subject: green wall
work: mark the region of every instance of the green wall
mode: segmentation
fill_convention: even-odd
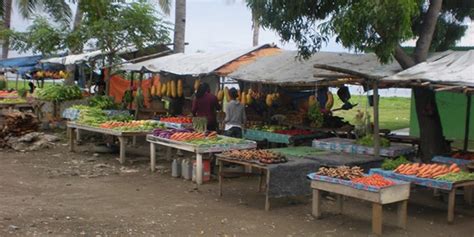
[[[464,135],[465,121],[467,97],[463,93],[439,92],[436,95],[437,104],[439,110],[443,128],[443,132],[447,139],[456,140],[464,140]],[[415,136],[419,136],[419,129],[417,117],[415,109],[414,97],[412,94],[410,117],[410,135]],[[469,140],[474,140],[474,101],[472,101],[471,106],[470,129]]]

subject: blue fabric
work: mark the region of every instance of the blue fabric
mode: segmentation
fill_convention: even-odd
[[[3,68],[10,67],[14,68],[21,67],[34,66],[40,62],[38,61],[42,59],[42,56],[38,55],[34,56],[22,57],[12,58],[11,58],[0,60],[0,67],[5,67]]]

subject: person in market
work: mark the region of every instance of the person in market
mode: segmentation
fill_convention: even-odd
[[[237,100],[238,94],[237,90],[234,88],[229,89],[229,95],[231,100],[226,107],[224,124],[225,122],[225,130],[224,135],[237,138],[242,138],[244,127],[246,121],[245,106]]]
[[[201,117],[205,117],[207,120],[207,130],[212,131],[217,131],[217,124],[216,113],[219,107],[218,100],[216,96],[210,93],[210,86],[206,83],[200,84],[196,93],[196,97],[193,102],[192,107],[192,112],[193,116]]]

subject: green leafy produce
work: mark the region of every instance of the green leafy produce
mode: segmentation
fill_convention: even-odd
[[[104,109],[116,109],[117,107],[115,103],[114,102],[114,98],[109,96],[94,96],[89,100],[89,104],[90,106],[99,108]]]
[[[374,138],[372,134],[370,134],[356,140],[356,144],[360,145],[365,146],[373,147],[374,145]],[[385,138],[380,137],[380,146],[383,147],[389,147],[390,145],[390,141]]]
[[[324,119],[323,115],[320,110],[320,107],[318,103],[314,103],[316,104],[311,105],[308,110],[308,118],[313,122],[311,123],[312,127],[314,127],[318,128],[322,126],[324,121]]]
[[[40,99],[43,100],[50,101],[59,102],[77,99],[81,99],[82,97],[82,93],[79,87],[74,85],[73,86],[65,85],[54,84],[54,85],[47,86],[43,88],[38,88],[35,92],[35,96]]]
[[[21,98],[8,98],[4,99],[0,99],[0,104],[15,104],[26,103],[27,101],[25,99]]]
[[[393,170],[397,168],[398,166],[403,164],[410,163],[404,156],[401,156],[397,158],[392,160],[393,159],[385,159],[382,164],[381,167],[382,169],[387,170]]]
[[[114,115],[110,117],[110,120],[114,121],[125,122],[133,120],[135,118],[131,115],[127,114],[116,114],[118,115]]]
[[[87,107],[85,106],[80,109],[80,113],[78,121],[78,123],[91,126],[99,126],[100,124],[110,120],[103,110],[99,108],[91,107]]]
[[[446,174],[437,178],[438,180],[442,180],[452,182],[457,182],[461,181],[474,180],[474,173],[464,172],[466,171],[463,171],[455,173],[454,172]]]

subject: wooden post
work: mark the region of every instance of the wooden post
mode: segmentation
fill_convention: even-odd
[[[467,94],[467,102],[466,111],[465,124],[464,141],[463,150],[466,152],[468,148],[469,137],[470,121],[471,103],[471,95],[469,94]]]
[[[316,218],[321,218],[321,195],[319,190],[317,189],[313,189],[313,193],[312,208],[312,215]]]
[[[154,143],[152,142],[150,142],[150,166],[151,172],[154,172],[155,171],[156,163],[156,147]]]
[[[373,117],[374,127],[373,131],[374,135],[374,156],[379,158],[380,154],[380,143],[379,122],[379,102],[378,85],[376,80],[374,80],[373,85]]]
[[[198,185],[198,186],[202,184],[203,172],[203,167],[202,154],[198,153],[196,153],[196,182]]]
[[[17,70],[16,75],[15,90],[18,91],[18,88],[19,74]],[[5,79],[8,81],[8,78]]]
[[[219,160],[218,164],[219,166],[218,178],[219,184],[219,196],[222,196],[223,195],[222,190],[222,185],[223,179],[222,175],[223,164],[222,160]]]
[[[74,152],[75,150],[75,133],[76,129],[72,128],[68,128],[69,144],[69,148],[70,152]]]
[[[337,212],[338,214],[342,214],[343,212],[343,195],[339,194],[338,193],[336,197],[337,205]]]
[[[126,146],[125,148],[126,144],[124,137],[119,136],[118,138],[120,146],[120,155],[119,160],[120,164],[124,164],[125,162],[125,157],[126,151],[125,153]]]
[[[398,226],[403,229],[406,229],[407,217],[407,207],[408,201],[406,200],[399,202],[397,208],[398,222]]]
[[[139,83],[137,88],[137,92],[139,90],[141,90],[142,84],[142,82],[144,74],[143,72],[140,72]],[[135,119],[138,119],[139,111],[139,107],[138,102],[135,107]],[[144,93],[143,90],[142,93]]]
[[[372,203],[372,231],[377,235],[382,235],[382,231],[383,215],[383,209],[382,204],[376,203]]]
[[[265,196],[266,194],[265,205],[265,211],[269,211],[270,207],[269,193],[270,181],[270,171],[268,168],[266,171],[266,191]]]
[[[455,202],[455,198],[456,188],[454,188],[449,192],[448,201],[448,215],[447,219],[449,224],[452,224],[454,220],[454,216]]]

